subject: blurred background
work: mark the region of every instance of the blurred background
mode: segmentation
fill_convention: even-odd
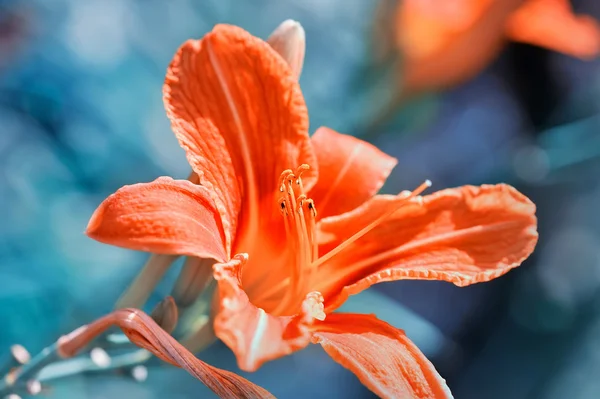
[[[35,353],[65,333],[107,312],[144,262],[147,255],[98,244],[82,234],[93,210],[109,194],[125,184],[152,180],[161,174],[186,178],[189,166],[171,131],[162,106],[161,90],[166,68],[177,47],[188,38],[199,38],[220,22],[236,24],[265,39],[281,21],[292,17],[305,27],[307,45],[305,65],[300,82],[311,115],[311,131],[322,125],[366,139],[400,160],[384,191],[397,192],[431,179],[436,189],[468,184],[509,182],[531,198],[538,206],[540,240],[534,255],[519,268],[494,282],[459,289],[448,283],[408,281],[382,284],[352,299],[345,309],[372,312],[408,333],[447,380],[456,399],[595,399],[600,397],[600,63],[599,0],[301,0],[0,0],[0,324],[0,360],[11,344],[20,343]],[[374,398],[353,375],[335,363],[316,345],[295,355],[270,363],[253,374],[242,374],[282,398]],[[117,374],[88,375],[47,382],[43,394],[53,398],[176,398],[209,397],[209,391],[183,371],[166,366],[151,367],[145,383]],[[199,357],[217,366],[237,370],[230,350],[217,343]],[[175,279],[176,267],[164,283],[166,288]]]

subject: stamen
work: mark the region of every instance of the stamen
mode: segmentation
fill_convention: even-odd
[[[298,177],[299,180],[304,172],[309,170],[310,168],[310,166],[306,164],[303,164],[299,166],[296,171],[296,174]]]
[[[280,176],[280,181],[279,185],[280,187],[279,189],[281,193],[285,192],[286,183],[289,179],[289,176],[294,174],[293,173],[291,169],[287,169],[282,172]]]
[[[317,215],[317,213],[316,208],[312,199],[308,199],[307,201],[308,205],[308,208],[312,214],[315,219]]]
[[[317,231],[316,226],[316,219],[317,213],[316,208],[312,199],[307,199],[306,201],[307,205],[310,215],[308,218],[308,230],[311,234],[309,238],[312,243],[312,253],[311,262],[314,262],[318,257],[318,241],[316,235]]]
[[[415,189],[409,197],[415,197],[419,195],[426,190],[426,189],[431,187],[432,186],[432,182],[428,179],[421,184],[421,185]]]
[[[303,201],[309,211],[304,213],[305,218],[306,228],[309,234],[308,240],[311,244],[311,247],[310,266],[302,266],[304,267],[303,271],[307,274],[305,285],[310,286],[316,269],[312,264],[318,257],[318,245],[316,223],[317,212],[313,199],[307,199]],[[290,286],[291,279],[290,277],[286,277],[277,284],[262,292],[254,299],[258,303],[271,300],[271,298],[280,293],[283,288]],[[291,229],[289,219],[284,216],[288,216],[288,208],[285,199],[281,198],[279,201],[281,210],[284,217],[284,222],[286,233],[286,237],[291,237]],[[295,246],[295,242],[293,240],[294,250],[297,250]]]
[[[314,265],[316,268],[330,259],[352,244],[386,220],[404,206],[410,203],[409,200],[416,197],[432,185],[431,180],[427,180],[423,183],[403,199],[407,200],[398,207],[393,209],[385,213],[368,225],[356,233],[348,239],[316,261]]]
[[[297,178],[296,184],[300,186],[300,190],[303,194],[304,191],[304,187],[303,186],[301,177],[304,172],[310,169],[309,165],[305,164],[303,164],[298,167],[296,172]]]
[[[299,260],[296,266],[296,286],[295,288],[296,294],[302,295],[302,291],[304,287],[304,278],[305,272],[312,262],[311,255],[312,257],[312,248],[305,218],[304,212],[302,206],[302,200],[300,200],[298,210],[300,224],[297,225],[298,229],[299,247]]]
[[[305,292],[306,286],[311,280],[310,266],[318,255],[318,250],[316,236],[316,212],[313,201],[305,195],[301,175],[310,167],[304,164],[299,166],[294,174],[291,170],[285,170],[280,176],[280,192],[284,193],[284,197],[279,199],[279,206],[284,219],[285,230],[289,245],[291,246],[290,251],[295,257],[288,260],[290,280],[284,297],[273,312],[282,312],[290,306],[299,305],[299,300]]]
[[[307,200],[307,196],[304,194],[302,194],[298,196],[296,200],[298,204],[299,210],[300,211],[303,206],[304,202],[305,201]]]

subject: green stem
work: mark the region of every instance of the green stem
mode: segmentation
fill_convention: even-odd
[[[184,309],[194,303],[210,282],[212,279],[213,271],[212,267],[215,262],[213,259],[204,259],[193,257],[188,257],[185,261],[184,265],[178,277],[171,294],[178,306]]]
[[[139,365],[148,361],[152,356],[150,352],[142,349],[138,349],[130,352],[109,357],[111,360],[109,366],[100,366],[94,362],[88,357],[80,357],[61,361],[47,366],[38,374],[37,379],[42,383],[57,379],[90,372],[118,370]]]
[[[116,303],[115,309],[132,308],[141,308],[146,302],[157,285],[173,262],[177,259],[178,256],[172,255],[166,255],[152,254],[142,270]]]
[[[6,395],[12,392],[14,388],[30,380],[35,380],[39,372],[46,366],[61,359],[58,353],[58,343],[55,343],[43,349],[39,354],[35,356],[27,363],[22,366],[15,369],[7,374],[0,382],[0,395]]]

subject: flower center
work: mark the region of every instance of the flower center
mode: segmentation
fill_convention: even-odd
[[[394,214],[399,208],[391,209],[381,215],[333,249],[319,257],[319,252],[317,232],[317,213],[315,205],[312,199],[307,198],[302,182],[302,173],[309,169],[308,165],[303,164],[294,171],[288,169],[281,173],[279,184],[279,191],[281,195],[277,202],[285,228],[285,257],[281,259],[280,267],[285,277],[265,289],[252,290],[255,295],[251,295],[252,300],[257,306],[269,308],[269,312],[275,315],[284,315],[295,314],[314,285],[314,277],[320,266],[345,250],[362,237]],[[422,193],[425,189],[431,186],[431,182],[428,180],[411,192],[407,191],[400,194],[406,200],[405,204]],[[317,301],[321,305],[315,307],[312,312],[317,319],[324,320],[325,316],[322,303]]]

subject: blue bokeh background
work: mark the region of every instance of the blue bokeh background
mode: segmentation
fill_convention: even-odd
[[[305,67],[300,81],[310,112],[312,131],[322,125],[363,137],[400,160],[384,190],[394,193],[431,178],[436,188],[504,181],[516,186],[538,204],[540,242],[534,255],[520,268],[490,283],[460,289],[448,283],[407,281],[385,284],[353,298],[346,306],[348,310],[372,313],[403,329],[432,360],[458,399],[594,399],[600,397],[600,146],[600,59],[584,61],[524,45],[510,44],[490,67],[468,82],[452,90],[411,103],[399,111],[395,121],[374,132],[361,129],[386,94],[370,86],[367,66],[375,1],[369,0],[0,0],[0,324],[0,354],[7,353],[10,344],[21,343],[34,353],[65,333],[109,311],[117,298],[145,261],[146,255],[98,244],[82,234],[92,211],[105,197],[123,185],[152,180],[159,175],[186,177],[189,166],[171,131],[162,106],[161,89],[166,67],[177,47],[187,38],[200,37],[219,22],[236,24],[264,38],[284,19],[296,19],[305,27],[307,44]],[[313,346],[293,356],[270,363],[254,374],[242,374],[282,398],[373,398],[353,375],[329,359],[320,347]],[[140,383],[119,375],[82,376],[51,382],[44,393],[53,398],[178,398],[209,397],[208,389],[181,370],[166,366],[150,368],[148,381]],[[221,343],[200,354],[203,361],[236,371],[233,355]],[[594,0],[575,1],[576,9],[600,19],[600,3]],[[177,273],[176,267],[162,285],[165,292]]]

